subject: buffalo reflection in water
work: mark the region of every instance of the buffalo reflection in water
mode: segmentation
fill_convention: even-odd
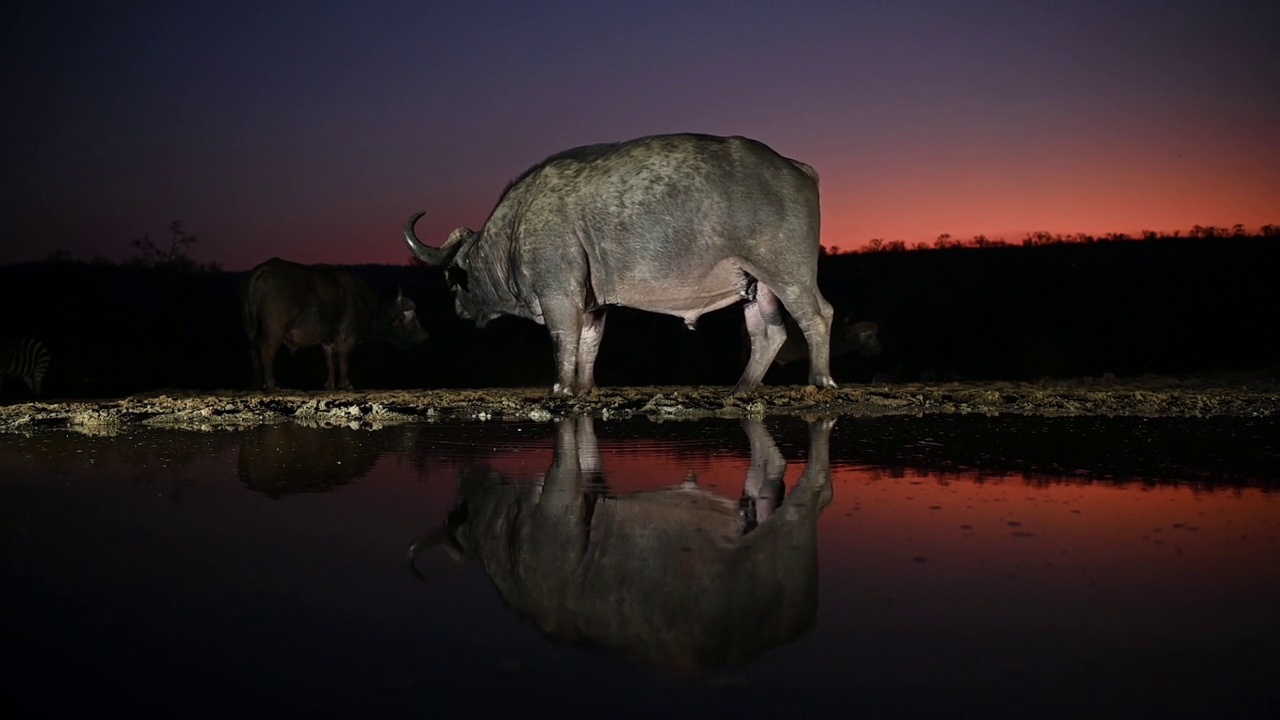
[[[293,493],[327,491],[359,479],[371,471],[379,459],[381,450],[369,432],[343,428],[313,428],[287,422],[259,426],[248,432],[241,442],[238,461],[238,475],[245,485],[274,499]]]
[[[828,448],[833,419],[809,422],[809,455],[804,474],[783,501],[783,479],[786,463],[761,421],[743,420],[752,455],[741,503],[700,488],[692,481],[664,490],[607,496],[591,417],[559,421],[553,462],[542,483],[516,484],[483,464],[461,471],[457,500],[444,525],[428,531],[410,546],[407,561],[411,569],[423,548],[442,543],[458,562],[477,557],[507,604],[550,638],[567,644],[603,646],[637,660],[670,667],[706,667],[739,663],[764,650],[798,639],[814,623],[817,607],[817,520],[832,497]]]

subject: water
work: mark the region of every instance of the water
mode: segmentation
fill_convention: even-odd
[[[232,711],[318,717],[398,717],[442,711],[513,714],[524,709],[615,716],[775,710],[799,717],[832,710],[865,717],[937,714],[1181,716],[1211,711],[1241,718],[1276,710],[1280,651],[1280,499],[1275,492],[1279,432],[1273,421],[930,417],[838,420],[833,428],[795,418],[669,422],[633,420],[411,425],[371,431],[282,425],[213,433],[137,429],[104,438],[58,430],[0,437],[8,716],[31,717],[93,711],[223,717]]]

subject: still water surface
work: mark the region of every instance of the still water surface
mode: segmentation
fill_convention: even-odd
[[[276,712],[292,717],[397,717],[445,711],[504,714],[544,708],[574,715],[779,711],[795,717],[826,710],[852,716],[992,713],[1044,717],[1088,714],[1261,716],[1276,709],[1280,650],[1280,509],[1274,422],[931,418],[803,420],[654,422],[646,419],[414,425],[375,430],[315,429],[288,424],[214,433],[138,430],[101,438],[60,430],[0,436],[7,677],[13,717],[56,717],[74,711],[215,715]]]

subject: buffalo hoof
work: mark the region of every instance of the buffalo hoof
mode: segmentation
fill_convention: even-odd
[[[831,376],[827,375],[810,379],[810,384],[821,389],[837,389],[837,384]]]

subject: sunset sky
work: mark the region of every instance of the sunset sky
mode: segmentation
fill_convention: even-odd
[[[191,255],[239,271],[275,255],[307,263],[403,263],[409,257],[399,232],[407,216],[424,209],[418,235],[435,245],[460,224],[480,228],[506,182],[551,153],[577,145],[679,131],[748,135],[815,167],[821,175],[824,245],[855,248],[874,238],[928,241],[942,233],[1017,238],[1028,231],[1105,233],[1280,222],[1280,4],[1274,2],[1130,0],[1036,3],[1006,1],[743,2],[260,2],[100,3],[21,0],[4,25],[4,179],[0,264],[44,258],[56,250],[123,261],[144,232],[160,242],[175,218],[199,239]]]

